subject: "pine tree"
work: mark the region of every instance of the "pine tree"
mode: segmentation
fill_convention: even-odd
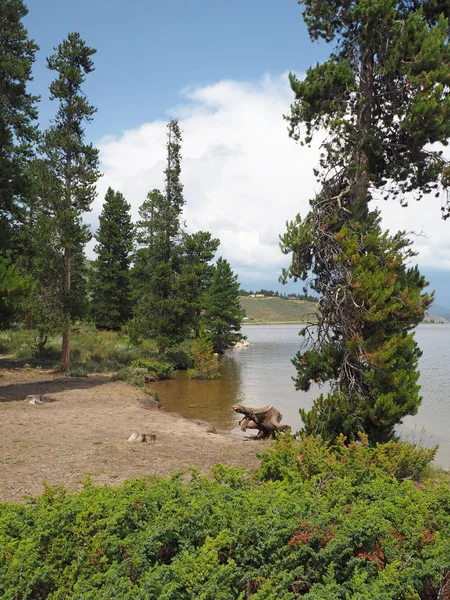
[[[28,189],[27,165],[33,155],[34,145],[38,137],[37,127],[33,123],[37,117],[37,105],[38,98],[27,91],[27,85],[32,80],[31,71],[38,46],[29,38],[22,21],[28,12],[22,0],[0,0],[0,186],[0,290],[6,290],[0,301],[0,322],[5,328],[16,317],[18,304],[22,303],[24,292],[29,286],[24,286],[20,283],[25,276],[14,265],[19,252],[15,231],[23,218],[23,204],[27,197]],[[13,269],[17,277],[17,285],[11,286],[11,275]],[[15,288],[16,292],[6,292]]]
[[[202,322],[206,331],[211,337],[213,343],[214,351],[218,353],[223,353],[227,347],[243,338],[240,332],[241,322],[245,312],[240,305],[239,294],[239,284],[237,275],[232,272],[229,262],[220,257],[215,266],[212,282],[205,295],[204,306],[204,311],[202,315]]]
[[[291,74],[291,85],[297,97],[290,115],[291,136],[309,144],[315,131],[325,129],[328,133],[321,159],[320,180],[323,188],[311,203],[311,211],[303,220],[298,216],[282,239],[282,248],[285,253],[293,252],[291,266],[282,276],[309,279],[310,287],[321,296],[319,322],[314,334],[307,328],[309,347],[294,359],[298,372],[296,386],[307,390],[312,381],[331,383],[331,394],[318,399],[309,413],[302,410],[306,431],[320,433],[330,440],[342,432],[353,440],[361,430],[367,432],[373,441],[387,438],[404,415],[415,413],[419,404],[417,362],[420,353],[410,331],[421,319],[432,298],[422,292],[426,283],[417,270],[407,268],[405,263],[412,255],[404,233],[391,236],[381,231],[378,212],[368,210],[373,188],[382,190],[386,198],[397,197],[406,205],[409,193],[419,199],[429,192],[448,185],[450,169],[441,152],[430,144],[446,141],[450,133],[450,49],[447,41],[449,6],[426,1],[410,2],[375,0],[343,3],[332,0],[304,0],[304,16],[312,39],[322,38],[334,44],[335,50],[328,61],[308,70],[305,80],[299,81]],[[447,218],[449,209],[444,197],[443,214]]]
[[[200,231],[193,234],[185,235],[182,248],[182,253],[181,284],[190,307],[190,315],[189,319],[196,338],[200,336],[201,317],[201,313],[206,293],[211,284],[215,268],[211,263],[220,244],[220,240],[216,238],[212,238],[209,232]]]
[[[165,191],[152,190],[139,210],[140,220],[137,225],[137,241],[140,246],[135,254],[133,274],[134,286],[134,296],[136,300],[136,315],[131,329],[138,334],[155,339],[161,353],[165,353],[166,348],[181,342],[186,336],[190,326],[190,317],[191,311],[180,276],[182,265],[182,245],[184,224],[181,219],[184,204],[183,189],[180,178],[181,168],[181,132],[177,121],[172,121],[168,124],[167,165],[165,172]]]
[[[38,138],[37,129],[33,122],[38,118],[36,105],[38,98],[27,92],[27,84],[32,80],[31,71],[38,46],[29,38],[22,22],[28,11],[21,0],[0,0],[0,171],[0,249],[3,255],[11,246],[10,236],[12,223],[20,217],[20,203],[24,201],[27,194],[27,185],[26,166],[33,154],[33,147]]]
[[[96,327],[101,329],[118,330],[131,318],[132,305],[131,298],[130,263],[133,246],[134,228],[131,221],[130,206],[121,193],[108,188],[99,222],[99,227],[95,236],[98,243],[94,249],[98,257],[95,264],[92,286],[92,314]]]
[[[63,296],[63,334],[61,368],[62,373],[68,371],[70,366],[70,328],[73,317],[73,308],[78,299],[72,286],[73,279],[77,277],[82,280],[81,274],[73,271],[75,264],[73,257],[78,257],[77,263],[81,268],[83,248],[89,236],[81,221],[81,213],[90,210],[90,205],[96,195],[95,184],[99,176],[98,165],[98,150],[85,142],[84,123],[90,123],[96,111],[88,102],[81,88],[87,74],[93,71],[93,63],[91,57],[96,51],[86,45],[78,33],[72,33],[55,49],[56,53],[46,60],[48,68],[58,74],[50,86],[50,99],[59,101],[59,108],[53,125],[46,131],[43,148],[45,163],[53,189],[46,206],[42,207],[53,220],[54,233],[64,260],[61,270]]]

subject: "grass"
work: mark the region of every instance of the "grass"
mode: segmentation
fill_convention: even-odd
[[[315,317],[317,305],[313,302],[298,300],[289,300],[276,297],[258,298],[244,297],[240,297],[241,306],[245,309],[248,320],[245,324],[258,323],[268,323],[277,324],[288,323],[299,323],[309,321],[315,321]]]
[[[71,349],[72,375],[77,376],[85,376],[89,373],[96,372],[114,372],[131,365],[133,361],[150,358],[156,355],[156,345],[150,341],[144,341],[138,346],[134,346],[130,343],[127,335],[119,332],[98,331],[87,327],[76,329],[71,336]],[[46,345],[40,354],[36,354],[35,341],[38,332],[31,330],[7,330],[0,333],[0,345],[1,353],[9,356],[11,360],[15,361],[22,366],[26,365],[30,368],[43,367],[59,367],[58,363],[60,359],[62,339],[61,335],[49,336]]]

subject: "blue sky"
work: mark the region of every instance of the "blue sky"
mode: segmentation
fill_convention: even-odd
[[[45,58],[70,31],[78,31],[89,45],[98,50],[94,58],[96,71],[85,85],[86,93],[99,112],[90,130],[91,135],[98,138],[123,131],[157,119],[167,120],[167,109],[178,103],[180,89],[209,84],[225,79],[244,81],[258,80],[265,73],[279,74],[293,69],[302,70],[325,54],[325,48],[309,41],[299,8],[294,0],[214,0],[71,0],[39,0],[28,3],[29,13],[25,23],[31,36],[41,47],[35,67],[35,88],[42,97],[42,120],[44,124],[53,111],[46,99],[52,75],[46,68]]]
[[[229,260],[244,287],[277,288],[280,269],[288,263],[278,250],[278,235],[284,231],[286,221],[308,211],[308,200],[318,189],[311,171],[318,163],[318,142],[309,151],[290,141],[283,115],[288,113],[292,96],[286,76],[289,71],[300,74],[328,55],[329,47],[310,42],[296,0],[157,0],[37,0],[29,3],[25,26],[40,47],[34,70],[33,91],[41,95],[40,122],[45,127],[57,108],[48,99],[48,86],[54,75],[46,69],[45,59],[70,31],[78,31],[89,45],[97,49],[94,72],[87,79],[84,89],[91,103],[99,109],[87,132],[88,139],[100,147],[103,176],[98,185],[99,196],[87,218],[95,231],[107,186],[121,190],[131,204],[134,218],[149,189],[161,186],[164,166],[165,125],[170,118],[178,118],[184,132],[183,165],[186,205],[185,215],[189,230],[207,229],[221,239],[220,253]],[[422,233],[415,240],[419,264],[437,291],[437,302],[450,306],[450,222],[441,222],[439,201],[425,200],[419,205],[413,202],[407,210],[393,203],[380,203],[385,227]],[[299,291],[302,286],[298,284],[287,291]]]

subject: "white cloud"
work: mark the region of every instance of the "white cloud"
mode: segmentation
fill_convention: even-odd
[[[282,115],[288,113],[292,97],[286,74],[278,78],[266,76],[258,83],[222,81],[208,86],[183,90],[179,105],[169,111],[170,118],[179,118],[184,138],[182,172],[186,202],[185,217],[190,231],[207,230],[221,240],[220,252],[245,281],[273,280],[275,285],[281,266],[286,266],[288,261],[278,250],[278,235],[284,232],[286,220],[292,219],[297,213],[306,214],[309,200],[317,188],[312,170],[318,163],[318,141],[312,149],[299,146],[287,135],[287,124]],[[99,194],[91,220],[95,226],[107,186],[121,191],[131,204],[134,219],[148,191],[162,186],[165,161],[166,122],[154,121],[114,138],[109,136],[100,142],[103,176],[98,187]],[[419,264],[450,268],[449,223],[441,222],[439,201],[428,199],[404,209],[393,202],[380,202],[385,225],[392,230],[403,229],[421,232],[427,237],[418,237],[415,243],[420,253]]]

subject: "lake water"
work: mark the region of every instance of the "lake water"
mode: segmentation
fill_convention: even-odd
[[[265,326],[249,326],[241,328],[250,343],[249,348],[228,351],[222,360],[222,378],[215,381],[188,381],[182,373],[175,379],[151,385],[160,392],[164,406],[187,417],[201,419],[209,422],[219,429],[225,429],[240,434],[237,424],[240,417],[230,408],[234,404],[259,407],[269,404],[276,406],[283,414],[283,422],[291,425],[295,431],[301,428],[298,408],[310,409],[314,399],[320,392],[316,386],[306,393],[295,390],[291,377],[296,374],[291,360],[298,350],[302,339],[298,335],[301,325],[270,325]],[[398,431],[404,439],[421,443],[427,446],[440,444],[435,463],[450,469],[450,395],[448,391],[448,379],[450,375],[450,324],[420,325],[416,331],[416,339],[423,352],[420,365],[423,402],[416,416],[407,416]]]

